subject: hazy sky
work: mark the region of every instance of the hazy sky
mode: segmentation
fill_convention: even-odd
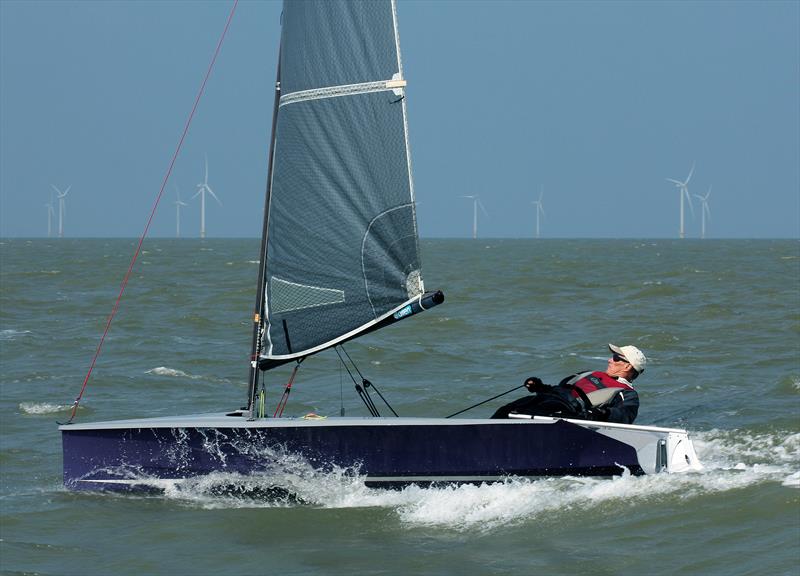
[[[665,178],[683,179],[696,161],[689,192],[704,194],[711,185],[709,237],[800,237],[800,2],[636,2],[398,1],[398,8],[420,229],[422,237],[462,237],[472,235],[472,204],[462,195],[479,194],[489,215],[479,218],[480,237],[531,237],[535,226],[533,202],[544,188],[543,237],[678,237],[679,193]],[[65,237],[140,235],[233,1],[32,1],[0,0],[0,236],[46,236],[51,185],[72,187],[66,203]],[[175,184],[188,205],[181,214],[183,236],[199,235],[199,199],[190,200],[203,176],[204,153],[209,158],[209,183],[224,205],[207,205],[208,237],[259,236],[282,3],[241,1],[151,231],[151,236],[175,235]],[[693,219],[687,209],[687,236],[700,236],[699,212]]]

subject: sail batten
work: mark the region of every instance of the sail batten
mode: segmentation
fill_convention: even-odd
[[[410,163],[406,109],[406,84],[402,71],[394,0],[331,1],[327,0],[285,1],[280,62],[280,95],[273,139],[274,146],[266,236],[263,329],[259,358],[261,367],[309,355],[384,325],[389,318],[424,295]]]
[[[344,96],[349,96],[373,92],[392,91],[395,95],[400,96],[404,94],[399,90],[407,85],[406,81],[398,78],[388,80],[347,85],[326,87],[296,92],[289,94],[283,95],[280,100],[281,107],[289,104],[311,100]]]

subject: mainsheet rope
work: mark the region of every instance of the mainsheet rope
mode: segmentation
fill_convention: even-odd
[[[130,264],[121,284],[119,292],[111,312],[108,318],[102,335],[79,393],[73,404],[72,412],[67,424],[72,423],[85,390],[111,325],[113,319],[118,309],[123,294],[136,261],[141,251],[142,244],[148,232],[172,171],[205,88],[221,48],[236,9],[239,0],[234,0],[232,7],[210,63],[197,95],[175,151],[173,155],[143,232],[141,236]]]

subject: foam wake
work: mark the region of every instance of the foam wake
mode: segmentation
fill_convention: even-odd
[[[375,507],[392,509],[401,522],[411,525],[424,525],[459,530],[487,530],[571,510],[599,509],[612,502],[626,505],[631,502],[677,498],[684,500],[770,482],[796,489],[800,487],[800,433],[781,433],[759,434],[716,430],[693,435],[696,449],[705,469],[699,472],[669,475],[633,476],[627,474],[613,478],[592,478],[570,477],[532,479],[512,478],[493,484],[474,485],[412,486],[400,490],[370,489],[357,469],[333,468],[324,472],[314,468],[303,457],[269,449],[269,454],[260,454],[271,463],[267,469],[250,475],[215,473],[200,477],[166,481],[139,477],[136,482],[156,489],[167,498],[203,508],[258,508],[303,506],[325,508],[352,508]]]

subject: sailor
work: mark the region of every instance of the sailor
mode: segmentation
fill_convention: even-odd
[[[537,377],[529,377],[524,383],[527,389],[535,395],[521,398],[502,407],[496,411],[492,418],[508,418],[511,413],[584,419],[629,424],[633,423],[638,413],[639,403],[638,394],[631,384],[645,369],[647,361],[646,357],[637,347],[630,345],[620,347],[610,343],[608,347],[612,354],[608,361],[606,372],[590,371],[574,374],[564,378],[556,387],[545,384]]]

